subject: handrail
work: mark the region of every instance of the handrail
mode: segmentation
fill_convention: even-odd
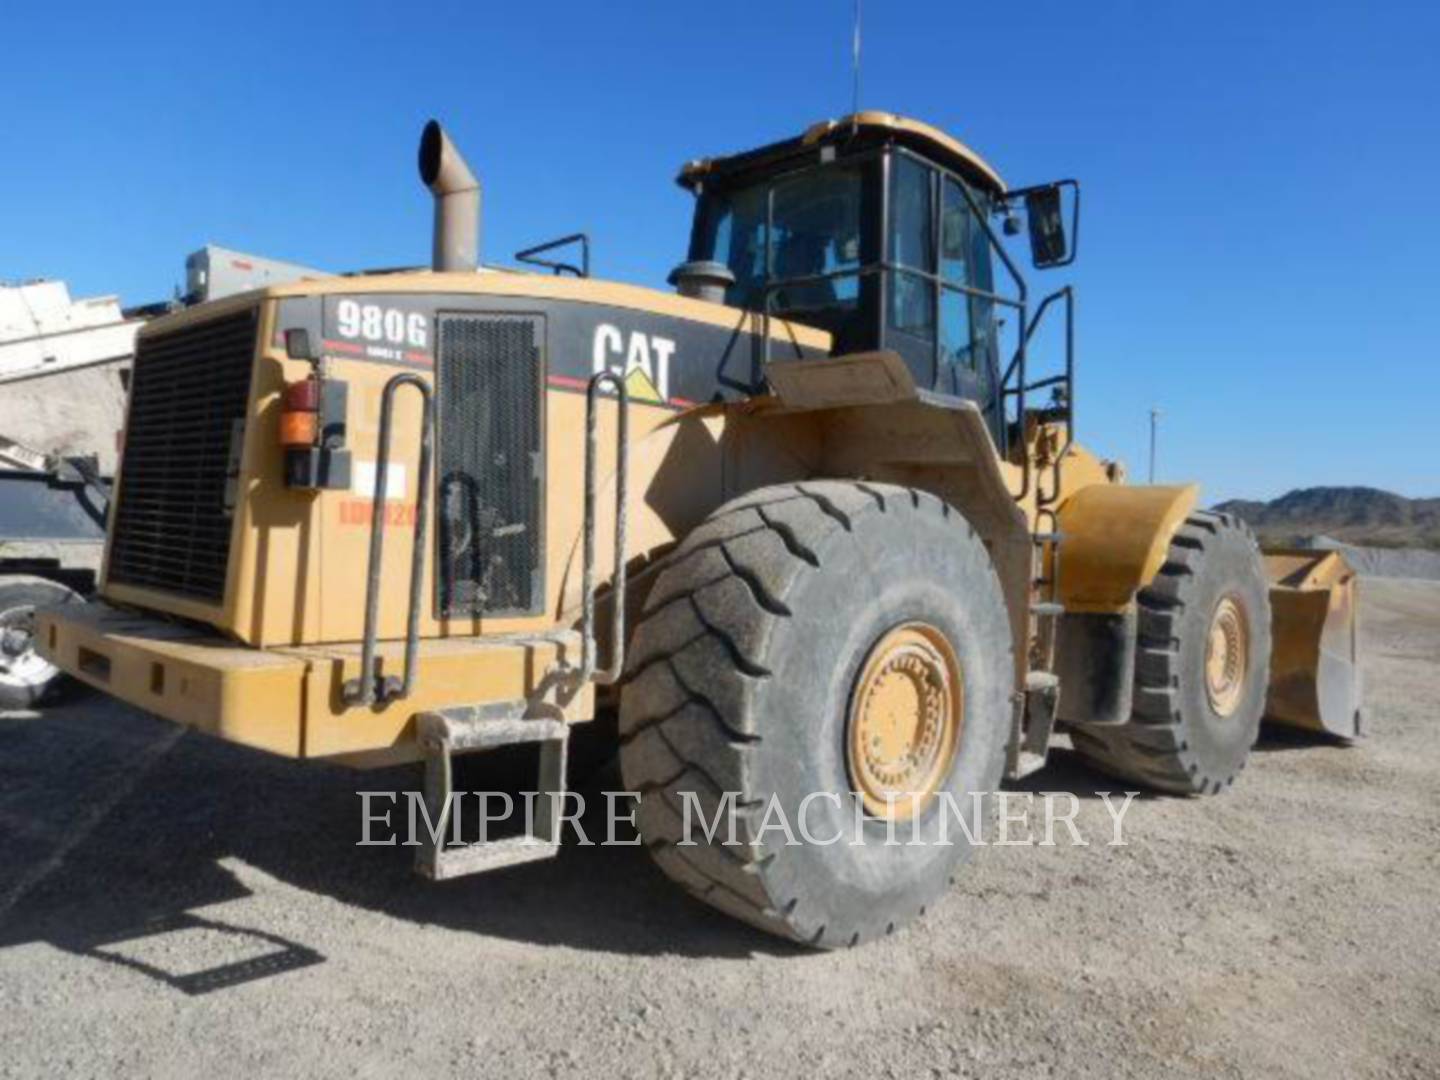
[[[1027,326],[1024,336],[1024,344],[1028,345],[1051,303],[1060,299],[1066,299],[1067,309],[1073,310],[1073,287],[1065,286],[1047,295],[1037,307]],[[1017,347],[1016,353],[1001,379],[1002,388],[1008,384],[1022,358],[1022,349]],[[1027,384],[1030,390],[1042,385],[1048,385],[1054,380],[1045,380],[1041,382]],[[1019,392],[1018,388],[1003,390],[1006,395],[1013,395]]]
[[[1063,385],[1064,389],[1067,436],[1066,442],[1057,455],[1052,469],[1053,483],[1049,494],[1042,492],[1037,478],[1036,485],[1037,504],[1042,505],[1054,501],[1059,492],[1061,462],[1074,443],[1074,288],[1067,285],[1046,296],[1039,304],[1025,329],[1015,353],[1001,380],[1002,399],[1013,396],[1018,398],[1017,420],[1022,426],[1021,437],[1023,441],[1026,397],[1030,391]],[[1065,307],[1065,373],[1030,382],[1026,382],[1026,365],[1029,343],[1051,304],[1063,299]],[[1028,468],[1030,458],[1027,452],[1023,457]],[[1017,376],[1014,386],[1009,386],[1012,376]],[[1028,482],[1022,492],[1028,494]]]
[[[368,559],[364,630],[360,676],[345,683],[341,694],[346,706],[382,704],[408,697],[413,688],[418,647],[418,628],[429,513],[434,414],[432,391],[428,383],[415,373],[398,373],[388,380],[382,394]],[[422,430],[417,482],[418,486],[416,518],[412,530],[412,553],[403,677],[380,676],[375,663],[379,597],[394,397],[400,386],[413,385],[422,397]]]
[[[1075,442],[1074,344],[1074,321],[1075,303],[1073,287],[1068,285],[1059,290],[1065,296],[1065,371],[1063,377],[1065,403],[1066,441],[1056,454],[1052,470],[1053,481],[1049,494],[1043,493],[1037,479],[1036,492],[1037,507],[1042,507],[1057,501],[1061,488],[1061,470],[1064,459]],[[1031,386],[1059,384],[1062,377],[1056,376]]]
[[[590,277],[590,244],[588,234],[581,232],[572,234],[528,248],[516,253],[514,257],[517,261],[548,268],[557,276],[567,272],[577,277],[586,278]],[[535,258],[541,253],[576,243],[581,246],[581,266],[577,267],[573,264],[554,260]]]
[[[628,445],[628,390],[622,377],[607,370],[595,374],[587,384],[586,403],[582,592],[582,622],[581,665],[576,677],[582,683],[592,679],[603,686],[619,681],[623,670],[627,573],[626,539],[628,516],[627,505]],[[604,668],[598,667],[595,625],[596,493],[598,402],[601,386],[608,383],[614,389],[617,399],[616,511],[615,516],[614,563],[611,582],[612,610],[610,663]]]

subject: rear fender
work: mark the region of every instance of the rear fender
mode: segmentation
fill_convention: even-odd
[[[930,492],[958,509],[984,542],[999,577],[1011,619],[1017,687],[1023,684],[1028,653],[1028,612],[1032,549],[1027,519],[1009,491],[1014,478],[1007,476],[982,412],[974,402],[918,389],[898,354],[882,350],[814,361],[787,361],[770,364],[766,373],[774,395],[720,406],[725,413],[727,497],[761,486],[815,478],[844,478],[894,483]]]

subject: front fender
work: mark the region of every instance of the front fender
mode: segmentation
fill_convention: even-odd
[[[1171,539],[1198,502],[1198,485],[1168,486],[1138,486],[1099,484],[1084,487],[1063,503],[1057,514],[1062,537],[1059,597],[1067,613],[1115,614],[1124,611],[1133,600],[1137,591],[1150,581],[1163,565]]]
[[[1195,506],[1199,489],[1194,485],[1170,487],[1097,484],[1082,488],[1058,509],[1058,526],[1064,538],[1060,551],[1059,595],[1065,610],[1059,624],[1056,646],[1056,669],[1062,685],[1058,717],[1072,724],[1122,724],[1130,719],[1137,646],[1135,594],[1159,572],[1175,532]]]

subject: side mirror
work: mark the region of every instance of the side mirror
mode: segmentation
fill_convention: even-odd
[[[1038,268],[1056,266],[1067,261],[1068,248],[1062,213],[1061,196],[1058,186],[1048,186],[1033,190],[1024,196],[1033,264]]]
[[[1063,180],[1012,192],[1012,198],[1023,198],[1026,214],[1033,265],[1040,269],[1064,266],[1074,261],[1078,236],[1079,186],[1075,180]],[[1067,214],[1064,192],[1067,188],[1072,192]],[[1070,218],[1068,236],[1065,219]]]

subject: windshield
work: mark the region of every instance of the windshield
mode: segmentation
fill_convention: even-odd
[[[833,279],[779,286],[770,296],[770,310],[830,328],[858,304],[858,278],[851,273],[861,266],[861,169],[831,165],[772,182],[725,192],[707,192],[692,257],[723,262],[735,276],[735,283],[727,291],[727,304],[762,311],[766,305],[765,283],[830,274],[844,275]],[[767,245],[767,208],[772,214]]]

